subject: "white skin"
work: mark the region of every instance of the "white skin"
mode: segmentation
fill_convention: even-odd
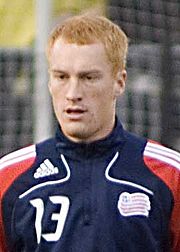
[[[112,67],[107,58],[103,44],[99,42],[86,45],[80,45],[68,43],[62,39],[57,39],[51,50],[51,53],[49,59],[50,75],[49,88],[51,95],[56,116],[63,132],[66,137],[75,142],[85,142],[87,143],[101,139],[110,134],[114,126],[115,120],[115,106],[117,97],[123,93],[125,87],[126,71],[124,70],[119,71],[114,78],[112,71]]]

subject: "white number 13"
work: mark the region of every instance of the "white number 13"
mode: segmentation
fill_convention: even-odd
[[[49,233],[43,234],[42,231],[42,220],[44,213],[44,204],[43,200],[39,198],[31,200],[30,202],[32,206],[36,208],[36,214],[35,225],[37,240],[38,245],[41,241],[41,237],[43,237],[46,241],[50,242],[51,241],[55,241],[59,240],[62,234],[65,223],[69,208],[70,203],[68,198],[65,196],[52,196],[48,198],[50,199],[50,201],[54,204],[60,204],[61,206],[60,212],[58,213],[53,213],[51,216],[51,220],[56,221],[57,221],[57,224],[55,233]]]

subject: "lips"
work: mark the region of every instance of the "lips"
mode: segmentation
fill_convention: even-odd
[[[71,114],[76,113],[76,114],[80,113],[84,113],[85,110],[78,108],[74,109],[76,108],[68,108],[66,111],[66,113]]]
[[[81,107],[70,107],[66,109],[65,112],[67,117],[72,120],[77,120],[81,119],[87,110]]]

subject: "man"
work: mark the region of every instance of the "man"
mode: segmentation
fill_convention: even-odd
[[[93,17],[84,15],[69,19],[55,29],[50,37],[47,51],[50,77],[49,86],[55,112],[59,126],[55,137],[7,155],[1,161],[0,185],[1,193],[0,234],[0,243],[1,251],[22,251],[104,252],[157,252],[180,251],[180,155],[176,152],[151,141],[133,135],[124,130],[115,115],[115,109],[116,99],[124,92],[126,77],[125,64],[128,44],[126,35],[120,28],[105,18],[101,17]]]

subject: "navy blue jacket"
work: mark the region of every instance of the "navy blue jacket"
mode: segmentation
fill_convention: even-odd
[[[176,152],[156,143],[133,135],[124,130],[118,121],[116,126],[112,133],[106,138],[89,144],[72,142],[65,137],[59,128],[55,137],[44,142],[21,149],[2,158],[0,162],[0,188],[1,192],[0,203],[0,251],[25,252],[45,251],[60,252],[170,252],[180,252],[180,155]]]

